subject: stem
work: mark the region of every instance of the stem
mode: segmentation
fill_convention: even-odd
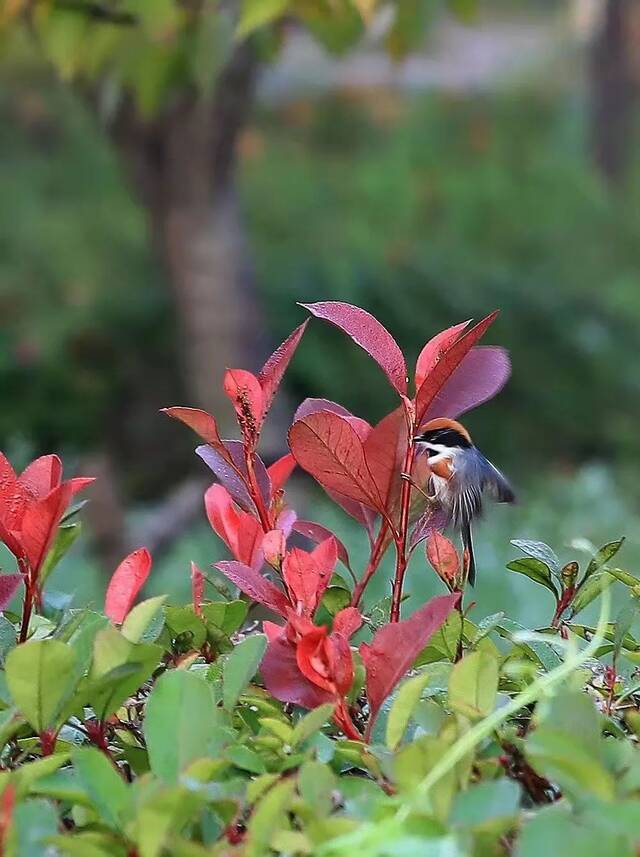
[[[265,507],[262,495],[256,479],[254,465],[254,452],[244,445],[245,460],[248,477],[248,486],[251,497],[256,507],[262,528],[265,533],[269,532],[272,528],[268,513]]]
[[[395,539],[396,553],[396,566],[392,594],[392,602],[390,614],[390,622],[398,622],[400,618],[400,608],[402,597],[402,589],[408,563],[407,546],[407,540],[409,525],[411,483],[410,479],[403,479],[401,487],[400,510],[400,521],[397,535]],[[410,412],[405,402],[405,414],[407,422],[408,442],[402,472],[410,475],[413,465],[415,450],[413,435],[414,431],[415,415]]]
[[[25,592],[20,632],[19,637],[19,643],[24,643],[27,638],[29,625],[33,607],[33,584],[31,580],[31,575],[29,572],[25,579]]]
[[[576,592],[576,588],[570,585],[562,594],[561,598],[558,600],[556,608],[551,624],[551,628],[558,628],[561,620],[561,616],[570,604]]]
[[[52,755],[55,751],[57,736],[57,730],[49,729],[42,732],[39,736],[43,757]]]
[[[360,581],[356,583],[352,597],[351,604],[352,607],[358,607],[363,594],[368,584],[378,567],[386,549],[386,539],[388,527],[387,523],[383,521],[381,524],[380,530],[371,550],[369,561],[364,571]]]
[[[348,739],[363,742],[363,737],[353,723],[347,707],[344,700],[340,700],[336,708],[334,715],[334,719],[336,723]]]

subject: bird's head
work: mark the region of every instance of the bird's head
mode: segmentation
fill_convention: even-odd
[[[440,455],[446,455],[457,449],[470,449],[473,445],[470,435],[462,424],[454,420],[446,418],[439,418],[430,421],[425,424],[414,438],[415,443],[422,444],[430,459]]]

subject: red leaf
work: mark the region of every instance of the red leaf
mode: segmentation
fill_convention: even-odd
[[[6,575],[0,575],[0,610],[4,610],[8,606],[20,585],[25,581],[21,574],[8,574]]]
[[[401,474],[407,446],[407,435],[406,424],[402,408],[397,408],[380,421],[372,430],[365,442],[364,449],[366,461],[377,487],[387,513],[393,517],[393,512],[399,501],[401,485]]]
[[[147,548],[139,548],[127,556],[119,565],[110,580],[105,597],[105,614],[115,624],[121,624],[129,612],[137,596],[147,579],[152,565],[152,558]]]
[[[270,408],[286,370],[299,344],[307,325],[308,320],[295,329],[292,333],[278,348],[265,363],[258,376],[258,380],[262,388],[264,400],[264,413],[266,414]]]
[[[19,477],[20,482],[32,497],[39,499],[43,498],[54,488],[60,484],[62,477],[62,463],[57,455],[46,455],[35,460],[28,465]]]
[[[454,579],[460,568],[460,561],[456,549],[449,539],[436,531],[428,537],[426,547],[426,555],[428,560],[440,577],[451,582]]]
[[[298,408],[294,417],[294,422],[301,420],[306,416],[324,411],[328,411],[339,415],[345,418],[352,426],[362,441],[367,438],[372,429],[370,424],[365,420],[359,417],[355,416],[342,406],[338,404],[325,399],[307,398],[303,402]]]
[[[37,575],[54,540],[59,523],[73,495],[94,480],[87,478],[75,478],[67,481],[59,485],[47,494],[44,498],[31,503],[27,507],[20,526],[20,539],[23,551],[33,572]]]
[[[313,476],[323,487],[363,504],[374,510],[384,512],[384,504],[366,462],[363,445],[357,433],[345,418],[330,412],[323,411],[308,416],[292,425],[289,434],[290,448],[299,465]]]
[[[290,606],[287,598],[284,593],[257,571],[242,563],[231,561],[222,561],[213,566],[218,569],[244,593],[254,600],[267,607],[274,612],[286,618],[287,610]]]
[[[327,636],[325,626],[315,627],[303,634],[296,644],[296,660],[301,673],[314,684],[334,695],[342,696],[348,692],[353,682],[353,660],[348,641],[338,633]]]
[[[369,723],[370,731],[381,706],[410,667],[419,653],[426,645],[431,637],[443,624],[460,599],[460,592],[433,598],[406,620],[385,625],[377,631],[370,644],[362,643],[360,649],[366,672],[366,687],[371,713]]]
[[[201,615],[201,605],[205,587],[205,579],[203,573],[195,562],[191,562],[191,576],[192,598],[195,615]]]
[[[214,447],[224,457],[228,456],[221,438],[215,418],[204,410],[196,408],[180,407],[168,407],[160,410],[170,417],[183,423],[193,430],[197,434],[207,443]]]
[[[434,400],[453,373],[471,349],[483,335],[497,316],[498,311],[494,311],[457,339],[438,360],[416,394],[416,419],[418,427],[424,420],[424,416]]]
[[[285,626],[279,625],[278,624],[264,619],[262,624],[263,632],[267,638],[268,642],[272,642],[281,636],[286,629]]]
[[[347,550],[343,543],[327,528],[320,524],[304,520],[296,520],[293,525],[293,530],[308,538],[313,542],[317,544],[331,537],[335,540],[337,548],[338,557],[345,566],[350,569],[350,563]]]
[[[205,493],[205,508],[208,520],[214,531],[225,543],[234,557],[239,561],[257,569],[262,563],[263,558],[262,549],[262,539],[264,534],[260,523],[250,514],[236,507],[228,491],[221,485],[213,484]]]
[[[504,348],[489,346],[480,346],[471,349],[453,372],[448,380],[437,394],[423,417],[423,421],[427,421],[431,418],[442,417],[456,418],[494,397],[505,385],[510,375],[511,365],[508,353]]]
[[[223,385],[225,392],[233,404],[239,425],[246,442],[253,446],[257,441],[265,412],[265,401],[262,389],[258,380],[251,372],[241,369],[230,369],[225,373]]]
[[[335,540],[331,537],[315,548],[313,552],[309,553],[298,548],[292,548],[285,557],[282,568],[282,575],[294,608],[301,607],[303,615],[312,617],[330,581],[333,570],[337,561],[337,548]]]
[[[10,531],[18,529],[28,501],[29,496],[25,488],[19,481],[8,459],[0,452],[0,516],[9,541],[13,541]],[[3,540],[15,555],[17,545],[8,543],[3,532]]]
[[[268,564],[277,569],[280,569],[286,550],[286,537],[284,532],[280,529],[274,529],[264,534],[262,542],[262,549],[265,560]]]
[[[403,355],[397,343],[383,325],[369,313],[358,307],[342,302],[329,301],[310,304],[301,304],[316,317],[329,321],[349,335],[353,341],[366,351],[384,371],[392,385],[400,395],[407,393],[407,370]]]
[[[269,643],[261,664],[260,671],[267,690],[272,696],[283,702],[288,702],[310,709],[317,707],[334,699],[334,694],[320,688],[311,682],[301,673],[297,663],[295,647],[284,636],[280,635]]]
[[[339,611],[335,616],[333,622],[333,633],[341,634],[347,641],[361,627],[363,620],[361,613],[357,608],[349,606]]]
[[[278,491],[282,489],[288,480],[296,466],[295,458],[289,453],[287,453],[269,466],[267,472],[271,482],[273,496]]]
[[[418,391],[426,378],[447,350],[459,337],[462,331],[469,325],[470,321],[465,321],[440,332],[426,343],[417,359],[415,373],[415,387]]]

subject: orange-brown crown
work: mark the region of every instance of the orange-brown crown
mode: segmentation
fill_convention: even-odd
[[[420,427],[419,433],[422,434],[426,432],[441,429],[451,429],[459,433],[470,443],[472,443],[471,437],[465,427],[460,423],[454,420],[447,418],[436,418],[428,422]]]

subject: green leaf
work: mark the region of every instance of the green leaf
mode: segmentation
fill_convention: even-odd
[[[176,783],[181,772],[194,760],[207,755],[208,748],[221,724],[220,712],[214,707],[211,689],[206,681],[194,674],[184,670],[173,670],[162,675],[157,681],[147,702],[144,732],[148,750],[151,770],[167,783]]]
[[[610,561],[615,556],[622,546],[626,537],[621,537],[620,539],[606,544],[599,549],[590,562],[585,573],[584,580],[586,580]]]
[[[389,711],[386,726],[386,746],[393,751],[399,744],[403,737],[415,708],[429,680],[429,674],[420,674],[405,681],[400,687]]]
[[[16,646],[17,640],[16,630],[13,624],[2,614],[0,614],[0,664],[4,664],[8,653]]]
[[[540,855],[563,855],[568,853],[568,842],[572,853],[582,857],[602,857],[602,855],[616,855],[616,857],[633,857],[635,850],[626,843],[624,837],[615,833],[605,833],[585,824],[581,818],[572,815],[565,801],[542,809],[525,822],[519,841],[517,853],[518,857],[540,857]]]
[[[91,831],[72,835],[60,835],[48,837],[47,842],[56,848],[56,852],[67,857],[126,857],[127,852],[124,847],[118,847],[114,841],[112,836]]]
[[[508,823],[516,819],[518,815],[521,795],[519,786],[513,781],[504,778],[499,780],[485,782],[472,786],[457,796],[452,809],[451,822],[466,827],[482,827],[497,821],[504,821]]]
[[[526,756],[535,769],[552,781],[558,783],[562,791],[574,796],[586,795],[607,801],[613,800],[615,793],[615,779],[599,760],[594,748],[572,741],[571,734],[555,728],[551,725],[546,725],[530,733],[526,742]]]
[[[7,853],[20,857],[41,857],[47,852],[46,841],[49,837],[56,835],[58,830],[58,820],[57,813],[51,802],[43,799],[33,799],[28,801],[18,803],[13,811],[10,838],[10,847]]]
[[[640,585],[640,579],[636,577],[631,573],[625,570],[617,568],[607,568],[606,573],[610,575],[630,588]]]
[[[49,639],[24,643],[11,651],[6,660],[6,677],[8,686],[14,701],[36,732],[41,733],[48,729],[59,725],[59,717],[66,703],[74,693],[77,676],[77,657],[73,648],[69,645],[56,640]]]
[[[281,826],[293,796],[295,785],[295,780],[290,779],[281,781],[273,786],[259,801],[255,807],[248,825],[248,835],[246,849],[247,857],[263,857],[269,850],[272,838]]]
[[[272,22],[279,17],[286,11],[289,4],[287,0],[243,0],[241,9],[240,18],[236,32],[237,38],[244,38],[257,29]]]
[[[268,638],[261,634],[255,634],[247,637],[235,647],[226,659],[223,670],[223,706],[229,711],[234,708],[240,695],[255,674],[264,654]]]
[[[121,634],[132,643],[147,642],[154,642],[160,634],[162,627],[163,606],[169,596],[161,595],[146,600],[133,607],[126,617],[121,629]]]
[[[291,736],[290,743],[292,747],[297,747],[319,731],[331,718],[335,707],[334,703],[326,703],[314,709],[305,715],[296,723]]]
[[[552,571],[556,573],[560,572],[560,562],[556,554],[549,546],[542,542],[526,540],[511,540],[511,544],[533,559],[537,559],[547,566]]]
[[[638,601],[634,598],[620,610],[616,618],[615,625],[613,659],[615,661],[623,647],[625,640],[640,607]]]
[[[42,567],[40,574],[40,579],[43,584],[46,581],[51,572],[66,554],[75,542],[81,533],[82,527],[80,522],[64,525],[59,527],[55,540],[47,555]]]
[[[116,830],[121,829],[123,815],[127,807],[129,796],[129,791],[122,778],[116,771],[114,767],[102,752],[92,747],[75,748],[71,755],[73,764],[78,776],[78,781],[86,791],[101,819],[106,825]]]
[[[225,749],[225,757],[237,767],[248,772],[259,775],[266,773],[266,769],[264,761],[258,753],[246,746],[242,745],[233,745]]]
[[[540,560],[532,557],[514,560],[507,564],[507,569],[524,575],[539,584],[549,589],[557,600],[559,599],[559,593],[552,579],[549,566]]]
[[[467,655],[453,667],[449,681],[449,690],[448,703],[450,708],[472,719],[476,719],[487,716],[494,710],[498,686],[498,664],[495,658],[482,651],[476,651]]]
[[[333,793],[338,789],[338,781],[329,766],[316,761],[308,760],[300,768],[298,774],[298,788],[303,799],[316,814],[320,816],[328,815],[333,807]]]
[[[206,640],[207,633],[205,623],[200,617],[196,615],[191,607],[167,607],[165,613],[166,626],[170,629],[174,638],[184,637],[187,641],[187,645],[191,648],[199,649]]]
[[[235,600],[228,602],[216,601],[202,606],[202,614],[207,624],[211,623],[222,631],[228,636],[238,630],[246,619],[249,603],[241,600]]]
[[[570,616],[574,617],[600,596],[605,589],[609,588],[616,578],[611,576],[608,571],[601,571],[595,573],[580,586],[572,602]]]

